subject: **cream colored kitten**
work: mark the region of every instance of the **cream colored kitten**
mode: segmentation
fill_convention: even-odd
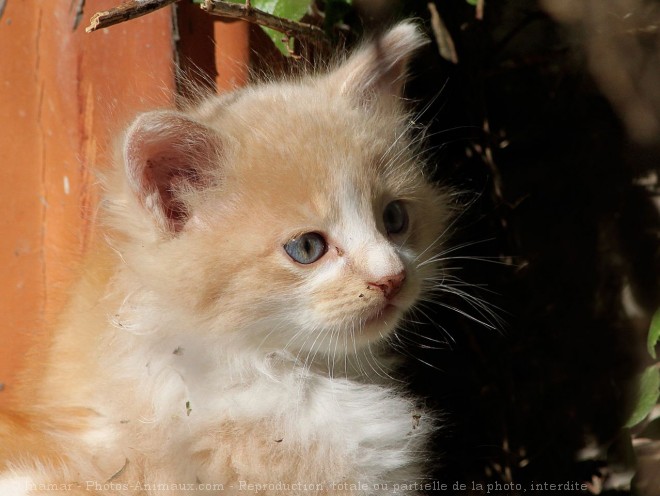
[[[69,494],[154,495],[213,494],[345,494],[349,495],[412,494],[425,479],[426,448],[432,422],[400,388],[385,381],[387,343],[408,312],[437,270],[432,262],[447,215],[446,198],[425,179],[400,96],[408,58],[425,40],[411,23],[401,23],[328,73],[285,82],[264,83],[209,100],[186,111],[163,110],[140,115],[125,133],[121,160],[107,183],[104,205],[107,246],[98,248],[86,266],[86,273],[42,360],[43,366],[30,372],[20,412],[0,417],[0,492],[1,496]]]

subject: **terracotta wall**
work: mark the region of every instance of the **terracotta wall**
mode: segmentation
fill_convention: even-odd
[[[68,287],[76,273],[77,262],[88,245],[98,192],[95,187],[94,169],[104,167],[112,138],[135,113],[142,109],[171,104],[175,88],[175,61],[192,59],[196,64],[213,70],[219,87],[227,88],[242,84],[246,77],[248,30],[242,23],[227,24],[198,13],[191,5],[180,8],[178,28],[181,40],[175,46],[172,8],[167,8],[147,16],[90,34],[83,30],[92,13],[119,4],[118,0],[86,0],[81,24],[74,30],[75,13],[70,0],[8,0],[0,24],[0,212],[0,385],[0,405],[11,393],[16,373],[26,362],[25,356],[32,340],[39,339],[64,302]]]

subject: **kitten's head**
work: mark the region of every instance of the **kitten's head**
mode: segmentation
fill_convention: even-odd
[[[418,145],[410,138],[410,118],[401,105],[401,91],[409,55],[425,41],[414,25],[402,22],[328,73],[293,81],[263,83],[223,97],[216,97],[186,112],[164,111],[142,114],[128,130],[124,141],[121,186],[111,196],[113,224],[126,238],[119,248],[142,296],[135,305],[150,305],[164,327],[220,343],[240,342],[267,351],[287,349],[293,352],[351,353],[368,343],[388,336],[419,297],[434,267],[426,263],[437,251],[438,239],[445,225],[447,206],[442,194],[424,179]]]

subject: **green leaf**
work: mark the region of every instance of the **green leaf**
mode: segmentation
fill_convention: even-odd
[[[466,0],[467,3],[471,5],[476,6],[478,2],[478,0]]]
[[[251,0],[251,6],[255,8],[274,15],[291,20],[298,21],[305,15],[310,5],[311,0]],[[289,51],[282,39],[286,37],[283,34],[268,28],[262,27],[266,33],[278,48],[284,55],[289,55]],[[245,0],[230,0],[232,3],[245,4]]]
[[[660,371],[655,365],[647,368],[641,375],[639,379],[637,400],[633,411],[629,419],[624,427],[631,427],[636,425],[646,418],[656,404],[660,395]]]
[[[651,324],[647,340],[647,348],[649,353],[654,359],[657,358],[655,348],[656,345],[660,339],[660,308],[654,315]]]
[[[286,38],[284,34],[272,29],[268,28],[262,26],[262,28],[271,39],[275,45],[284,55],[288,56],[291,54],[287,48],[286,43],[282,40]]]
[[[300,20],[307,12],[311,3],[310,0],[280,0],[275,2],[273,13],[275,15],[293,20]]]
[[[296,21],[303,17],[307,11],[310,5],[310,0],[252,0],[251,4],[253,7],[277,16]],[[236,3],[246,3],[242,0],[232,0]]]

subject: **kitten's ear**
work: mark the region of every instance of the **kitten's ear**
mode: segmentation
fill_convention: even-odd
[[[381,36],[360,49],[341,65],[333,76],[338,79],[342,93],[356,98],[361,101],[368,100],[375,95],[401,96],[406,76],[408,63],[414,51],[429,41],[415,24],[409,21],[405,21],[396,25]]]
[[[220,141],[209,128],[190,119],[181,113],[173,111],[156,111],[143,114],[136,119],[126,133],[123,150],[125,171],[131,189],[145,209],[152,214],[156,223],[161,229],[174,234],[182,229],[188,217],[186,206],[175,194],[185,186],[196,188],[203,186],[208,181],[209,173],[217,165],[220,149]]]

